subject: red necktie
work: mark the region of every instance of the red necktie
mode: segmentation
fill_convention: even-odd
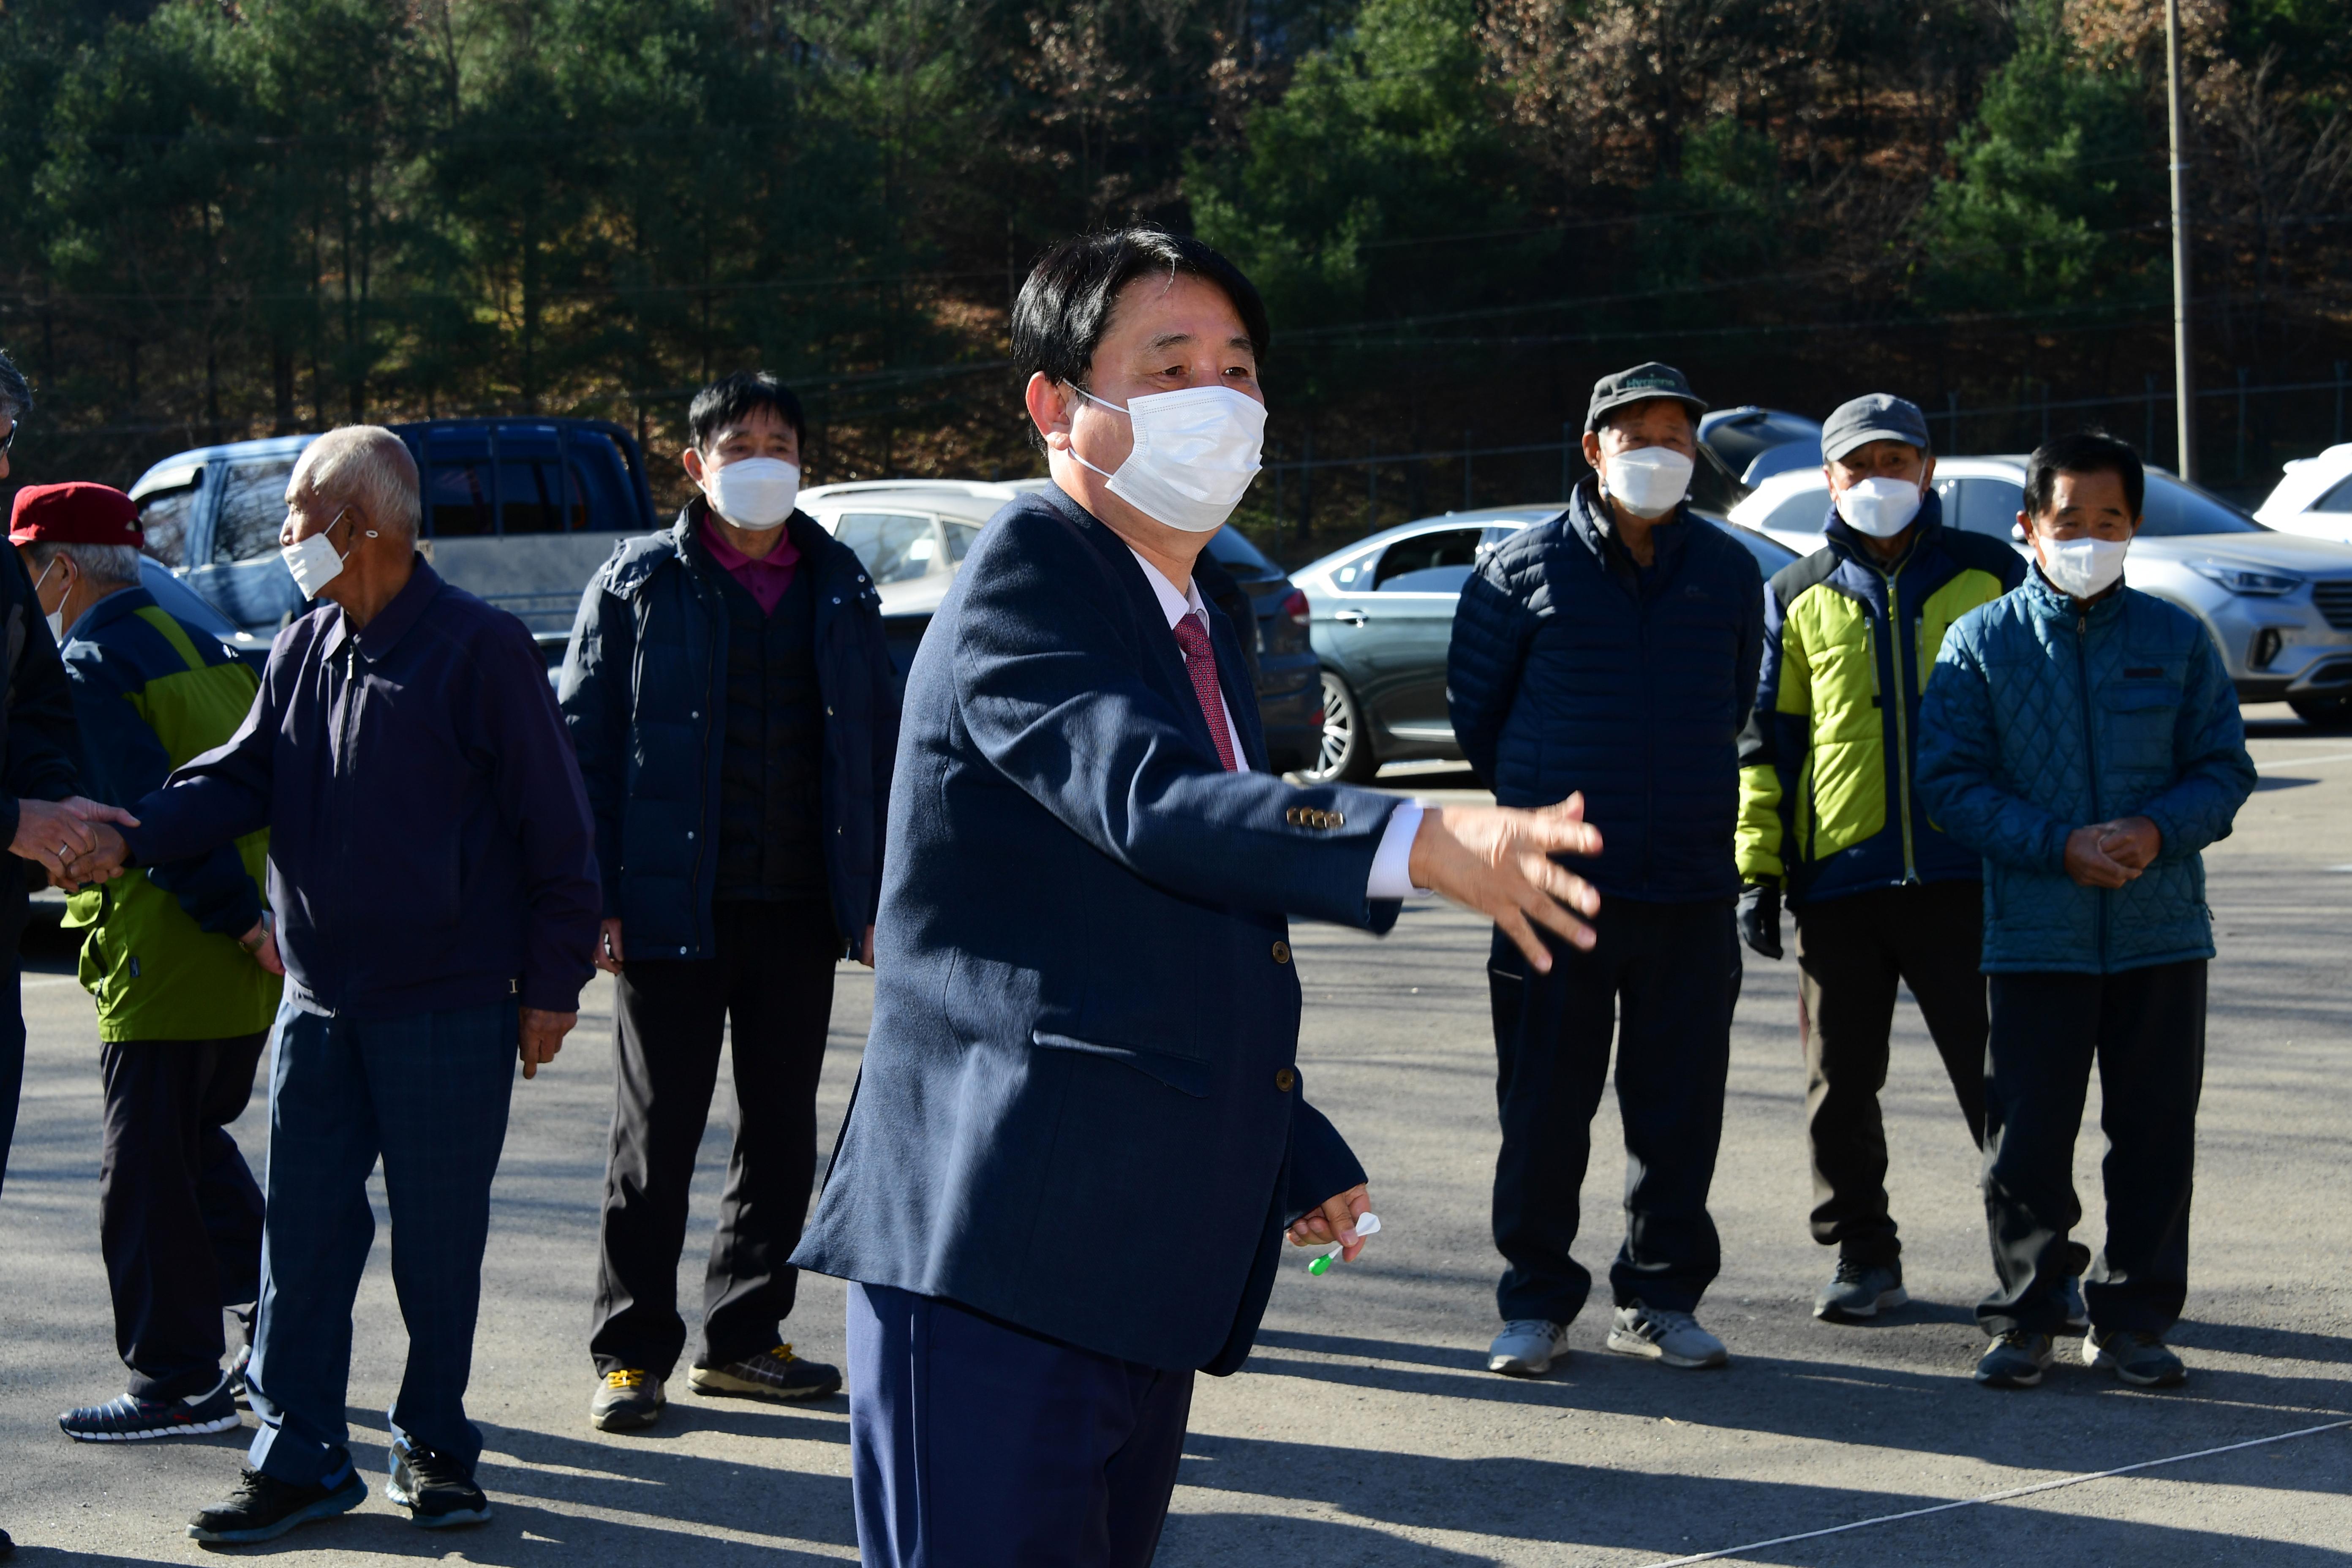
[[[1223,768],[1229,773],[1237,770],[1219,684],[1215,660],[1209,634],[1197,615],[1187,612],[1171,628],[1183,654],[1187,670]]]

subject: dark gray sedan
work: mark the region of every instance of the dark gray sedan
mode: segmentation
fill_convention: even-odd
[[[1422,759],[1459,760],[1445,696],[1446,664],[1454,612],[1462,587],[1477,563],[1502,540],[1560,514],[1557,503],[1477,510],[1418,520],[1367,537],[1291,574],[1309,604],[1310,641],[1320,664],[1324,719],[1320,752],[1305,773],[1315,779],[1370,780],[1383,762]],[[1785,546],[1756,531],[1707,517],[1751,551],[1766,578],[1800,557]]]

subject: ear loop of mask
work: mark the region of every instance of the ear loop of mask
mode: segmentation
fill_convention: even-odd
[[[321,537],[331,534],[332,529],[351,514],[353,509],[348,505],[340,510],[325,529],[320,531]],[[337,551],[339,563],[348,564],[350,551]],[[363,536],[371,539],[380,537],[379,531],[373,529],[364,530]],[[331,539],[328,539],[330,548],[333,548]]]
[[[1116,474],[1109,470],[1106,470],[1087,460],[1076,451],[1075,442],[1075,424],[1073,423],[1069,453],[1074,459],[1091,471],[1108,479],[1116,479]],[[1072,384],[1071,387],[1079,396],[1132,419],[1130,411],[1098,397],[1081,386]]]

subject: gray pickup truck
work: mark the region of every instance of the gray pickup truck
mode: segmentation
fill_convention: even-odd
[[[392,425],[415,458],[423,479],[422,539],[435,567],[448,580],[521,617],[553,663],[559,663],[583,587],[619,540],[657,526],[642,455],[632,435],[609,422],[564,418],[482,418]],[[276,630],[305,603],[278,553],[285,486],[298,458],[316,435],[302,434],[194,448],[154,464],[131,489],[147,531],[147,549],[242,634],[224,640],[264,654]]]

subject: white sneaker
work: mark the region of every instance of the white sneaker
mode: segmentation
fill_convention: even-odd
[[[1619,1353],[1658,1360],[1667,1366],[1686,1369],[1717,1368],[1727,1364],[1727,1351],[1721,1341],[1701,1327],[1691,1313],[1652,1309],[1638,1300],[1630,1306],[1617,1309],[1606,1347]]]
[[[1487,1364],[1489,1371],[1508,1375],[1528,1377],[1544,1375],[1557,1360],[1564,1357],[1567,1325],[1544,1320],[1517,1320],[1507,1321],[1503,1331],[1491,1342]]]

